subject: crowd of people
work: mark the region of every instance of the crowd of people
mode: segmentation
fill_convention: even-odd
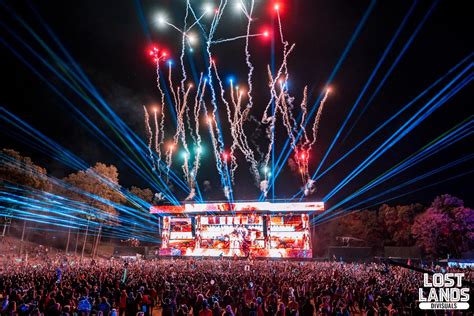
[[[106,316],[129,315],[198,316],[261,316],[352,315],[417,315],[418,288],[422,285],[422,274],[398,267],[377,263],[364,264],[337,262],[292,261],[209,259],[172,259],[125,261],[121,259],[99,260],[85,259],[82,263],[75,259],[53,257],[48,260],[24,262],[4,261],[0,269],[0,315],[99,315]],[[472,271],[464,271],[467,279],[472,279]]]

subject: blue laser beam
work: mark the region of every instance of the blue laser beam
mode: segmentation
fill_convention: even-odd
[[[408,49],[426,21],[429,17],[439,1],[435,1],[423,18],[414,31],[400,52],[391,66],[388,70],[383,78],[367,102],[364,106],[352,125],[349,129],[342,141],[343,144],[346,139],[350,134],[352,130],[357,124],[360,119],[375,98],[378,94],[388,78],[399,62],[407,50]]]

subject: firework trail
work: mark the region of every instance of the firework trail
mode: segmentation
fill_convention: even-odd
[[[294,125],[292,125],[292,120],[291,109],[288,105],[287,103],[288,99],[283,86],[282,83],[280,88],[281,90],[280,95],[277,100],[275,108],[277,109],[281,112],[282,116],[283,123],[287,130],[288,135],[290,140],[291,140],[291,145],[294,149],[296,145],[296,141],[295,136],[293,132],[294,128]]]
[[[261,122],[263,123],[267,123],[270,121],[268,113],[272,104],[272,103],[277,97],[276,89],[275,87],[278,81],[280,80],[285,68],[285,62],[293,50],[295,46],[295,44],[293,44],[286,52],[283,57],[283,61],[277,72],[277,73],[273,78],[272,72],[269,65],[267,65],[267,70],[269,78],[269,83],[268,85],[270,89],[270,99],[264,111],[264,113]]]
[[[245,157],[246,161],[250,163],[250,170],[254,175],[257,185],[260,181],[260,174],[258,170],[258,162],[256,161],[254,152],[250,148],[247,137],[244,131],[243,123],[247,120],[250,110],[253,106],[253,99],[252,95],[253,89],[252,74],[253,76],[254,67],[250,60],[251,56],[249,49],[249,41],[250,37],[264,35],[262,34],[250,34],[251,26],[253,20],[254,0],[251,1],[250,6],[250,10],[247,10],[242,0],[241,1],[241,7],[247,17],[247,26],[245,40],[245,61],[248,68],[247,80],[248,88],[248,102],[246,108],[240,116],[237,128],[239,136],[241,150]],[[240,108],[242,93],[238,94],[239,104],[237,113],[240,113]]]
[[[255,116],[251,115],[249,115],[248,118],[249,121],[254,123],[257,125],[255,129],[255,134],[254,132],[250,140],[253,146],[254,146],[259,158],[261,159],[264,157],[264,153],[261,151],[260,146],[256,141],[259,139],[258,136],[261,131],[262,125],[261,121],[258,120]]]
[[[156,108],[153,109],[154,115],[154,119],[155,137],[155,143],[154,141],[155,150],[158,154],[159,150],[160,152],[159,147],[159,132],[158,115],[158,109]]]
[[[145,118],[145,127],[146,133],[148,140],[148,148],[150,156],[150,160],[152,161],[153,169],[154,170],[156,170],[155,160],[153,156],[152,148],[153,136],[152,130],[150,124],[150,119],[149,114],[145,106],[143,106]]]
[[[280,109],[280,102],[284,95],[284,82],[280,79],[282,75],[286,69],[286,62],[287,58],[293,50],[295,45],[294,44],[287,50],[285,50],[282,63],[277,72],[273,78],[272,72],[269,65],[267,65],[267,71],[269,79],[269,85],[271,97],[265,109],[261,122],[264,124],[269,124],[266,131],[267,137],[269,141],[268,147],[266,152],[263,164],[265,169],[268,166],[274,142],[274,131],[276,120],[276,116],[279,109],[284,116],[285,110]],[[275,110],[273,115],[269,115],[270,107],[273,102],[275,102]],[[277,96],[276,87],[276,83],[280,83],[281,93]],[[292,128],[287,129],[289,138],[292,138]]]
[[[231,170],[230,172],[232,181],[234,184],[234,179],[236,171],[237,171],[238,165],[235,158],[235,152],[237,148],[237,144],[238,142],[234,141],[231,146],[230,150],[231,160]],[[238,111],[240,111],[236,102],[234,94],[234,89],[233,82],[231,79],[230,84],[230,91],[231,101],[234,108],[234,114],[232,120],[233,124],[238,121]],[[231,158],[234,157],[233,159]]]
[[[187,37],[188,36],[186,32],[188,15],[189,15],[189,7],[190,5],[189,0],[186,0],[186,11],[184,19],[184,24],[182,34],[182,43],[180,59],[181,68],[182,72],[181,89],[182,93],[184,94],[185,89],[184,84],[187,78],[186,70],[185,68],[184,61],[185,49]]]
[[[180,124],[179,123],[179,116],[178,114],[177,116],[177,129],[175,134],[173,137],[173,143],[168,146],[168,148],[166,152],[166,162],[167,168],[166,179],[167,183],[169,179],[169,172],[171,168],[173,151],[174,151],[178,142]],[[179,113],[179,106],[176,94],[173,87],[172,77],[171,64],[172,63],[168,62],[168,80],[170,89],[174,100],[174,104],[175,110],[177,114]],[[178,88],[178,96],[179,94],[179,86]]]
[[[231,164],[230,162],[231,171],[230,176],[231,174],[231,180],[234,184],[234,172],[238,167],[236,158],[234,154],[235,149],[239,146],[238,142],[238,138],[236,129],[236,125],[233,119],[232,120],[232,115],[229,103],[225,98],[225,90],[221,79],[217,71],[215,63],[213,63],[213,67],[217,81],[219,85],[221,99],[225,106],[226,110],[227,118],[230,125],[230,128],[232,139],[230,154]],[[233,86],[231,81],[231,94],[232,92]]]
[[[283,122],[287,130],[288,135],[291,140],[292,144],[292,148],[295,148],[296,144],[295,136],[292,134],[296,126],[296,122],[292,114],[293,104],[294,98],[289,95],[288,92],[287,84],[289,76],[287,62],[289,54],[294,49],[295,45],[294,43],[288,50],[289,42],[284,40],[282,24],[280,17],[279,11],[280,10],[276,9],[277,15],[278,24],[279,28],[280,40],[283,46],[283,60],[279,71],[277,75],[273,81],[273,85],[275,85],[277,79],[282,93],[279,104],[281,113],[283,117]],[[278,102],[276,106],[277,108]]]
[[[174,144],[170,144],[167,149],[165,158],[166,158],[165,162],[166,162],[167,167],[166,178],[167,183],[169,179],[168,179],[170,168],[171,168],[172,160],[173,153],[175,146]]]
[[[288,55],[287,53],[289,42],[284,40],[283,31],[279,10],[276,10],[277,14],[277,17],[279,28],[280,39],[283,46],[283,60],[282,64],[284,76],[284,87],[287,87],[288,74],[287,59]],[[294,47],[295,43],[291,46]]]
[[[189,85],[186,91],[182,97],[183,98],[180,103],[180,110],[178,116],[178,129],[177,134],[180,139],[184,150],[185,151],[184,156],[184,162],[182,166],[183,171],[188,184],[192,185],[194,181],[193,180],[189,173],[189,164],[190,152],[187,144],[186,137],[186,132],[185,125],[183,120],[185,111],[188,109],[187,102],[192,85]],[[179,94],[179,87],[178,89],[178,96]]]
[[[161,103],[162,109],[160,115],[161,113],[160,127],[159,125],[160,133],[160,138],[157,151],[158,157],[160,161],[161,159],[161,148],[164,144],[164,139],[165,135],[164,131],[165,117],[165,95],[161,86],[160,81],[160,66],[159,62],[162,57],[156,59],[156,70],[157,80],[156,78],[157,87],[159,91],[161,99]]]
[[[201,73],[198,88],[195,96],[194,109],[193,113],[194,113],[195,128],[196,138],[195,145],[196,143],[196,152],[194,161],[194,165],[192,171],[194,180],[197,176],[198,170],[200,166],[201,144],[201,137],[199,132],[199,128],[200,124],[199,121],[199,117],[201,110],[201,105],[203,102],[203,97],[205,93],[205,89],[206,85],[202,80],[204,75]]]
[[[245,39],[255,37],[267,36],[267,33],[253,33],[255,34],[243,35],[230,38],[223,39],[217,40],[212,41],[211,44],[219,44],[223,43],[230,42],[240,39]],[[252,68],[253,70],[253,67]]]
[[[304,124],[307,114],[307,102],[308,98],[307,91],[307,86],[305,86],[304,89],[303,94],[303,98],[300,107],[302,112],[302,116],[300,126],[300,130],[304,131],[303,132],[304,143],[306,144],[310,142],[309,141],[306,130]]]
[[[190,114],[189,116],[190,107],[186,106],[185,112],[186,120],[186,126],[194,144],[198,143],[197,142],[196,136],[194,135],[194,131],[192,127]],[[199,91],[201,82],[199,82],[198,89],[195,95],[195,103],[199,93]]]
[[[179,110],[178,107],[178,103],[177,96],[174,90],[172,79],[172,73],[171,66],[171,62],[168,62],[168,79],[170,90],[171,90],[174,102],[174,106],[177,114]],[[179,87],[178,88],[179,90]],[[178,94],[179,96],[179,93]]]
[[[294,115],[296,98],[290,95],[287,84],[289,79],[288,58],[296,46],[284,39],[282,23],[278,6],[275,6],[278,23],[278,30],[283,53],[276,73],[267,66],[270,97],[264,110],[261,120],[257,120],[250,114],[253,107],[253,79],[255,68],[251,61],[250,38],[261,36],[268,36],[268,32],[252,34],[252,28],[255,0],[236,0],[247,19],[245,35],[215,40],[216,31],[229,0],[220,0],[217,8],[214,12],[208,33],[200,23],[209,10],[198,17],[191,7],[190,0],[186,0],[186,9],[183,25],[181,29],[168,22],[164,22],[180,32],[181,38],[181,51],[180,58],[181,77],[178,84],[173,84],[173,75],[169,61],[168,82],[176,112],[176,129],[170,143],[164,148],[165,104],[165,95],[160,84],[160,57],[156,57],[157,65],[157,85],[161,98],[161,122],[156,111],[154,118],[155,135],[151,129],[149,114],[145,107],[146,130],[150,150],[154,139],[154,146],[160,160],[162,147],[166,155],[167,177],[173,161],[173,153],[179,146],[184,162],[181,166],[190,190],[187,200],[196,198],[196,176],[200,166],[201,150],[200,119],[203,112],[208,127],[217,169],[221,179],[224,194],[229,200],[233,199],[231,184],[235,184],[235,177],[238,166],[237,157],[241,151],[259,190],[266,196],[270,186],[268,167],[275,141],[275,130],[277,122],[281,120],[290,141],[291,148],[295,150],[296,155],[294,159],[299,169],[299,173],[303,182],[305,195],[315,191],[315,182],[309,178],[308,163],[309,152],[316,143],[321,116],[329,90],[320,103],[312,129],[312,139],[305,127],[308,116],[308,86],[304,87],[301,105],[302,117],[301,122],[297,122]],[[211,49],[212,45],[235,41],[241,39],[245,39],[244,52],[246,65],[248,69],[246,91],[235,86],[235,82],[230,81],[230,92],[226,90],[220,77]],[[187,47],[191,47],[191,36],[189,32],[196,24],[204,31],[206,70],[200,74],[199,83],[192,93],[192,84],[186,85],[187,75],[184,60]],[[258,125],[257,129],[265,129],[268,146],[267,150],[261,150],[245,132],[246,124],[250,121],[255,121]],[[228,125],[232,139],[227,150],[224,144],[222,129]],[[226,120],[222,120],[223,126],[219,120],[219,110],[224,107]],[[206,84],[209,84],[209,102],[205,101]],[[296,136],[299,131],[303,133],[301,140],[297,143]],[[189,14],[194,18],[194,22],[188,22]],[[192,144],[187,143],[188,136]],[[270,111],[272,104],[275,110]],[[253,151],[254,144],[257,151]]]
[[[145,115],[145,128],[148,140],[148,147],[150,150],[151,152],[152,144],[152,136],[153,138],[152,130],[150,125],[150,121],[148,112],[145,106],[143,106]]]
[[[204,107],[205,108],[206,116],[207,121],[212,144],[213,144],[214,154],[216,161],[217,169],[219,174],[221,178],[222,183],[226,188],[227,186],[225,185],[226,181],[225,180],[226,178],[222,171],[222,158],[218,148],[219,148],[219,144],[214,132],[214,125],[215,119],[211,118],[211,114],[206,114],[208,113],[206,108]]]
[[[324,97],[320,103],[315,120],[315,121],[312,128],[313,135],[313,139],[309,146],[309,150],[315,144],[317,140],[317,136],[319,128],[320,121],[321,117],[324,107],[326,101],[330,92],[330,90],[331,89],[327,88]]]
[[[222,138],[220,134],[219,128],[216,117],[218,108],[217,107],[217,99],[216,95],[215,90],[212,83],[212,73],[209,72],[209,84],[211,92],[211,103],[213,107],[212,110],[212,117],[207,116],[211,134],[211,138],[213,142],[214,154],[216,158],[216,162],[218,171],[222,179],[226,179],[226,175],[224,173],[222,169],[222,161],[221,156],[223,151],[224,145]],[[210,61],[209,69],[211,69],[213,61]],[[215,132],[218,134],[216,138]],[[213,127],[215,122],[215,128]],[[226,183],[221,183],[224,185]]]
[[[155,147],[155,151],[158,155],[158,160],[157,164],[159,165],[160,163],[161,157],[159,145],[159,133],[158,114],[158,109],[156,108],[153,109],[154,113],[154,121],[155,135],[155,139],[154,143]],[[161,174],[161,168],[158,168],[158,172],[160,176]]]
[[[245,57],[246,63],[249,69],[247,77],[248,87],[249,87],[248,94],[248,103],[247,107],[250,109],[253,105],[252,92],[253,91],[252,76],[254,68],[250,60],[249,43],[250,31],[254,6],[254,0],[251,1],[249,16],[248,14],[248,17],[247,30],[245,48]],[[243,6],[243,1],[241,0],[241,5],[245,8],[244,4]]]
[[[204,107],[206,114],[206,118],[208,119],[209,129],[213,146],[217,169],[220,176],[223,181],[222,185],[225,186],[226,184],[225,180],[226,176],[222,169],[222,162],[221,155],[223,151],[224,145],[219,129],[216,121],[216,125],[217,139],[214,130],[213,122],[216,118],[217,114],[217,99],[215,90],[213,86],[212,79],[212,66],[214,62],[212,58],[212,54],[210,48],[216,27],[222,16],[225,7],[227,3],[227,0],[221,0],[218,9],[215,11],[208,36],[208,39],[206,43],[206,50],[208,57],[208,62],[207,75],[211,92],[211,103],[213,107],[212,114],[212,119],[207,113],[207,109],[208,108]]]
[[[258,163],[255,158],[253,152],[250,148],[245,134],[243,130],[243,126],[244,118],[241,112],[241,107],[243,92],[237,90],[238,96],[237,104],[235,101],[233,83],[231,80],[230,87],[231,101],[234,106],[234,116],[232,113],[229,102],[225,98],[223,85],[214,63],[215,75],[221,91],[221,98],[226,107],[228,121],[231,127],[231,132],[232,140],[230,156],[231,160],[231,179],[234,183],[234,174],[238,166],[236,158],[234,153],[237,148],[243,153],[245,159],[250,165],[250,171],[254,176],[257,184],[260,182],[260,176],[258,170]]]
[[[251,168],[256,178],[257,183],[259,182],[258,163],[256,159],[255,160],[255,155],[253,151],[249,146],[248,139],[243,126],[244,122],[248,120],[250,108],[246,107],[242,110],[242,105],[243,91],[238,91],[238,97],[236,111],[237,116],[236,119],[238,132],[240,143],[243,149],[242,150],[246,152],[246,158],[251,164]]]
[[[225,106],[228,121],[231,127],[231,135],[233,136],[233,140],[235,143],[235,136],[234,138],[235,132],[235,125],[232,119],[232,115],[229,103],[226,99],[224,94],[225,92],[222,81],[217,71],[217,69],[215,63],[212,63],[212,67],[214,70],[215,76],[217,80],[220,89],[220,93],[221,99]],[[232,81],[231,83],[231,90],[232,88]]]
[[[302,182],[304,186],[303,189],[305,197],[315,192],[316,189],[315,185],[315,181],[310,177],[309,170],[309,156],[313,146],[317,141],[318,130],[321,117],[324,106],[329,94],[330,89],[326,89],[325,95],[324,96],[320,103],[314,123],[312,129],[312,140],[310,141],[304,128],[304,124],[300,126],[304,133],[304,141],[300,141],[303,143],[295,146],[295,161],[298,166]],[[301,105],[302,113],[302,117],[301,124],[303,124],[306,117],[307,112],[307,108],[306,104],[307,100],[307,92],[305,87],[303,98]]]
[[[242,125],[243,125],[241,118],[242,113],[241,112],[242,93],[237,87],[235,88],[237,95],[237,102],[235,99],[233,83],[231,81],[231,96],[232,102],[234,106],[234,114],[233,119],[235,126],[236,131],[236,135],[238,139],[237,142],[233,143],[231,149],[232,154],[238,147],[244,155],[245,159],[249,162],[248,148],[248,144],[246,142],[246,138],[242,137],[242,135],[245,136]],[[231,168],[231,172],[232,178],[237,170],[237,162]],[[250,162],[252,166],[252,158],[250,157]]]

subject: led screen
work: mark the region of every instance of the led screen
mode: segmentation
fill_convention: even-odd
[[[243,214],[241,215],[217,215],[213,216],[207,215],[198,215],[186,217],[177,217],[165,216],[163,222],[162,241],[160,255],[184,256],[235,256],[244,257],[250,255],[256,257],[311,257],[311,244],[307,214],[289,215],[271,215]]]

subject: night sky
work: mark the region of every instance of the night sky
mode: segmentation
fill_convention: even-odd
[[[120,173],[120,183],[126,187],[134,185],[146,187],[146,183],[125,165],[114,153],[102,146],[93,133],[85,129],[69,107],[12,52],[11,47],[60,90],[76,106],[118,143],[117,139],[99,117],[17,41],[16,35],[41,53],[45,52],[14,18],[12,12],[23,19],[56,52],[61,52],[45,29],[38,16],[49,26],[117,115],[144,140],[145,134],[142,106],[158,102],[160,97],[156,88],[156,70],[147,53],[152,43],[166,48],[177,65],[180,48],[180,34],[170,28],[158,28],[154,22],[157,12],[165,12],[172,23],[181,26],[184,15],[184,0],[76,1],[55,1],[2,1],[0,22],[2,84],[1,105],[92,165],[97,161],[116,165]],[[454,66],[473,52],[471,11],[467,2],[440,1],[408,47],[376,97],[345,140],[346,133],[433,3],[429,1],[419,1],[338,141],[322,167],[323,171],[366,136]],[[304,85],[308,85],[310,105],[315,102],[370,3],[366,1],[297,1],[281,0],[281,16],[286,40],[297,45],[289,60],[289,89],[299,106]],[[378,1],[331,84],[332,91],[322,116],[318,141],[310,159],[310,173],[314,172],[410,7],[412,1]],[[328,206],[336,203],[437,137],[473,114],[472,84],[469,83],[328,201]],[[317,182],[317,191],[307,200],[320,200],[430,99],[425,97],[391,123],[373,138]],[[472,134],[362,195],[359,201],[472,153],[473,141]],[[271,40],[258,37],[250,41],[254,74],[254,117],[260,117],[269,98],[266,69],[271,57]],[[448,193],[458,196],[473,206],[472,173],[393,200],[391,204],[416,202],[429,203],[436,195]],[[213,52],[222,78],[234,77],[245,85],[247,72],[242,40],[214,47]],[[74,170],[18,141],[2,121],[2,146],[17,149],[48,169],[53,176],[62,177]],[[215,166],[208,135],[203,131],[206,151],[198,178],[199,186],[207,179],[213,188],[203,194],[206,200],[224,200]],[[381,201],[471,170],[473,165],[471,160],[374,200]],[[239,156],[239,167],[234,188],[234,198],[249,200],[258,198],[260,191],[252,181],[246,162]],[[219,26],[217,38],[226,38],[245,34],[246,20],[244,14],[237,14],[230,0],[230,6]],[[275,198],[289,198],[302,187],[299,177],[287,164],[277,180]],[[272,29],[273,1],[256,1],[254,30]],[[193,53],[189,53],[198,74],[204,67],[201,38]],[[248,122],[247,134],[260,146],[266,145],[264,134]],[[276,134],[276,151],[278,155],[286,138],[280,121]],[[277,65],[281,58],[281,47],[278,43],[278,33],[274,33],[277,43],[275,56]],[[205,1],[194,1],[190,2],[199,13]],[[427,96],[438,94],[447,79],[433,89]],[[224,132],[224,139],[230,144],[230,135]],[[222,106],[220,114],[223,120],[226,112]],[[180,175],[179,163],[173,169]],[[182,199],[185,195],[176,191],[177,196]],[[140,9],[145,19],[140,20]],[[169,137],[173,129],[167,128]]]

